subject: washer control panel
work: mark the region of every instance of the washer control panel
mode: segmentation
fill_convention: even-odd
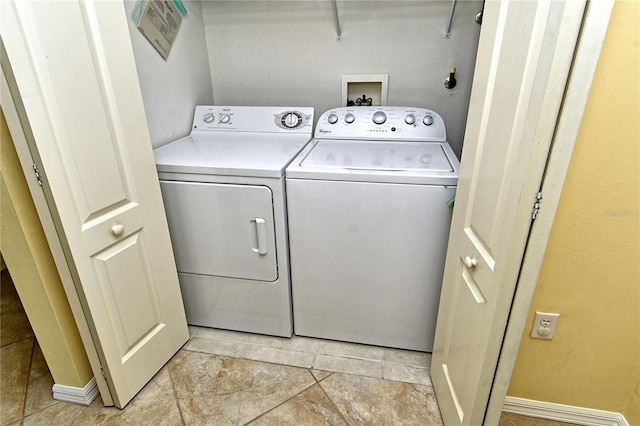
[[[294,133],[300,133],[311,134],[313,122],[314,109],[310,107],[280,107],[248,106],[210,106],[200,105],[195,110],[192,131],[228,131]]]
[[[377,107],[342,107],[329,110],[321,115],[316,126],[314,138],[331,139],[354,139],[401,140],[446,141],[446,130],[444,122],[440,115],[434,111],[423,108],[384,106]]]

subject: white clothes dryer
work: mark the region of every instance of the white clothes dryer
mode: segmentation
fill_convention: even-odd
[[[432,351],[443,270],[451,218],[451,207],[457,184],[459,162],[447,141],[444,121],[438,114],[427,109],[398,107],[345,107],[324,112],[316,126],[315,137],[286,170],[295,334],[361,343],[423,351]]]
[[[292,316],[286,212],[284,169],[310,140],[313,121],[313,108],[210,106],[196,106],[191,135],[158,148],[154,152],[188,323],[194,325],[289,337],[292,333]]]

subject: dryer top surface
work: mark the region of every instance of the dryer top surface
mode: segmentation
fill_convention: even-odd
[[[193,133],[186,137],[158,148],[153,151],[158,172],[260,177],[282,177],[285,168],[306,144],[311,139],[309,135],[299,134],[227,132],[211,132],[207,133]]]

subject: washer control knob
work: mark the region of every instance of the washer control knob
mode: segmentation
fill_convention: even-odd
[[[353,114],[349,113],[347,115],[346,113],[345,119],[344,119],[346,123],[353,123],[355,120],[355,116]]]
[[[214,121],[215,117],[213,113],[208,113],[204,115],[203,120],[206,123],[211,123]]]
[[[294,128],[300,125],[301,121],[301,117],[296,114],[292,112],[293,113],[287,113],[284,117],[282,121],[283,124],[288,128]]]
[[[433,117],[429,114],[427,114],[422,120],[424,124],[428,126],[432,125],[434,121]]]
[[[229,114],[221,114],[219,120],[220,123],[225,124],[229,122],[231,118]]]
[[[373,115],[372,119],[374,123],[379,125],[383,124],[386,120],[387,118],[386,114],[382,111],[376,111]]]
[[[328,121],[330,124],[334,124],[337,123],[338,119],[338,116],[335,114],[330,114],[328,117]]]
[[[405,117],[405,123],[409,125],[411,125],[415,123],[416,119],[414,115],[412,114],[410,114]]]

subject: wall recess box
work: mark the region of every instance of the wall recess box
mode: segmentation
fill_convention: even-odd
[[[361,75],[342,75],[342,89],[341,106],[347,106],[348,101],[355,101],[363,97],[363,95],[367,98],[371,98],[371,106],[378,106],[387,105],[388,74],[363,74]]]

